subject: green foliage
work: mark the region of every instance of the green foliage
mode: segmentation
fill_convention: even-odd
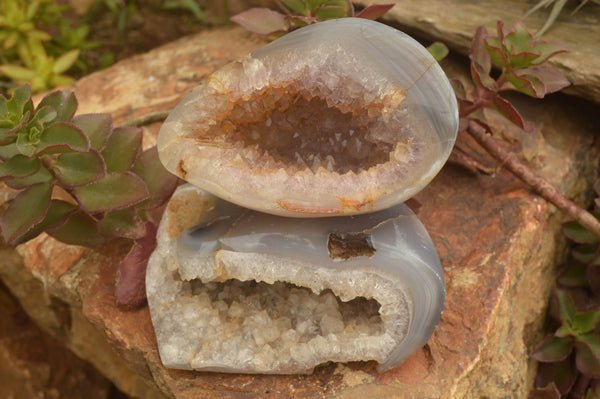
[[[379,4],[370,6],[358,13],[355,12],[352,2],[348,0],[280,0],[285,10],[285,14],[266,8],[253,8],[233,16],[230,20],[255,33],[265,35],[285,33],[299,27],[330,19],[349,17],[356,17],[370,19],[376,19],[385,14],[395,4]]]
[[[86,114],[73,117],[77,107],[77,101],[71,92],[55,92],[48,95],[34,109],[29,86],[19,86],[10,98],[0,97],[0,179],[13,188],[21,191],[10,203],[0,219],[0,231],[6,244],[15,245],[33,238],[44,231],[65,243],[92,246],[101,245],[114,236],[136,240],[142,239],[146,233],[146,222],[151,211],[165,202],[171,195],[177,180],[161,166],[155,148],[141,152],[142,134],[139,128],[113,128],[110,116],[101,114]]]
[[[81,69],[85,69],[85,63],[82,58],[82,51],[96,47],[98,43],[88,42],[89,27],[84,25],[74,28],[62,17],[63,13],[68,10],[67,6],[55,4],[53,0],[4,0],[0,6],[0,42],[2,49],[0,75],[18,85],[29,83],[34,92],[44,91],[54,87],[70,84],[74,80],[64,73],[77,65]],[[57,26],[60,34],[53,37],[39,27],[43,26]]]
[[[552,332],[538,346],[531,356],[541,362],[538,377],[538,386],[552,384],[563,397],[567,396],[593,398],[598,397],[600,384],[600,305],[600,242],[596,237],[576,222],[571,222],[563,224],[563,232],[575,244],[565,268],[557,281],[559,287],[554,290],[550,303],[549,313]],[[600,197],[600,182],[595,185],[596,192]],[[593,213],[599,219],[600,212],[597,208]]]
[[[536,33],[536,37],[543,35],[553,24],[556,20],[566,4],[568,0],[541,0],[523,16],[525,18],[540,8],[552,6],[550,13],[543,27]],[[575,8],[571,14],[572,15],[581,9],[589,0],[580,0],[580,4]],[[590,0],[597,4],[600,4],[600,0]]]
[[[513,31],[505,28],[502,22],[498,20],[496,36],[489,34],[486,28],[481,26],[476,30],[469,54],[471,61],[471,76],[476,88],[470,93],[466,93],[465,85],[456,79],[453,83],[459,104],[461,118],[465,118],[477,110],[486,107],[493,108],[513,123],[523,129],[525,125],[520,113],[507,101],[499,94],[504,91],[517,91],[536,98],[543,98],[546,94],[558,91],[570,84],[560,73],[542,65],[550,58],[567,50],[562,45],[558,43],[535,40],[523,23],[516,23]],[[498,78],[492,77],[492,67],[495,63],[501,70]]]

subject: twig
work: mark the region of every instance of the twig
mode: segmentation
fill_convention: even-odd
[[[565,197],[550,183],[540,176],[536,174],[528,167],[519,160],[515,154],[505,149],[488,133],[487,129],[475,121],[470,120],[467,131],[481,145],[498,161],[516,176],[529,185],[541,196],[553,204],[559,209],[574,219],[596,236],[600,238],[600,223],[594,216]]]

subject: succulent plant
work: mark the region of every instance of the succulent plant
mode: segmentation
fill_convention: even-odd
[[[266,8],[253,8],[233,16],[230,20],[252,32],[264,35],[281,34],[297,28],[321,21],[346,17],[356,17],[374,20],[385,14],[395,4],[379,4],[370,6],[355,14],[354,6],[350,0],[282,0],[285,14]]]
[[[154,230],[147,225],[152,222],[152,211],[164,203],[174,190],[177,179],[166,171],[159,162],[155,147],[142,152],[142,130],[134,127],[114,127],[109,114],[85,114],[74,116],[77,106],[76,98],[72,93],[64,91],[49,93],[35,108],[32,101],[30,86],[17,87],[11,98],[0,97],[0,179],[17,192],[0,218],[0,233],[7,244],[16,245],[31,239],[44,232],[65,243],[95,247],[115,238],[124,238],[143,243]],[[123,264],[124,268],[133,260],[128,257]]]

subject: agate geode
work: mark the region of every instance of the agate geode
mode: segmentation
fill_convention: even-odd
[[[182,100],[163,125],[158,140],[159,155],[167,169],[189,182],[233,203],[263,212],[296,217],[365,213],[383,209],[404,201],[424,187],[436,174],[448,158],[455,140],[458,123],[457,105],[453,91],[445,75],[428,51],[412,38],[388,26],[367,20],[350,18],[319,23],[293,32],[252,53],[248,58],[230,64],[214,73]]]
[[[444,280],[439,260],[429,236],[414,214],[402,202],[416,193],[434,177],[450,154],[458,127],[458,112],[454,94],[441,68],[419,43],[393,28],[367,20],[351,18],[320,23],[297,30],[212,74],[174,109],[159,132],[158,145],[160,158],[169,170],[191,183],[178,189],[168,205],[158,232],[158,246],[150,260],[147,273],[147,294],[162,361],[167,367],[246,373],[304,373],[327,361],[377,360],[383,371],[400,363],[427,341],[439,319],[445,302]]]

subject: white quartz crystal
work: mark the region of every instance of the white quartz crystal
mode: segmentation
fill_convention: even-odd
[[[430,239],[418,220],[406,206],[400,205],[381,212],[353,217],[292,219],[250,211],[225,202],[191,185],[186,185],[179,188],[169,203],[158,232],[158,245],[149,262],[146,282],[148,300],[162,360],[165,366],[175,368],[250,373],[307,373],[317,365],[330,361],[376,360],[384,370],[396,365],[425,343],[439,320],[445,299],[444,283],[440,264]]]

